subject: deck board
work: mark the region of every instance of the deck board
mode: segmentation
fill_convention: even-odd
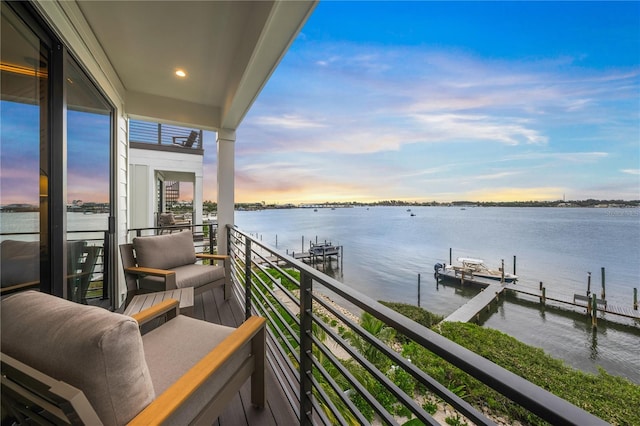
[[[251,390],[249,381],[243,386],[238,394],[232,399],[223,413],[213,424],[217,426],[245,426],[293,425],[299,423],[297,418],[287,399],[276,380],[275,376],[268,363],[266,363],[267,369],[266,373],[267,405],[262,409],[256,409],[251,403]],[[235,299],[224,300],[224,293],[222,288],[216,288],[195,297],[194,304],[194,317],[219,324],[236,327],[244,320],[244,311]]]

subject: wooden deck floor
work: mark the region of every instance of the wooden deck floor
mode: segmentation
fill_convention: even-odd
[[[246,383],[238,394],[233,399],[223,413],[213,425],[218,426],[253,426],[284,425],[289,426],[299,424],[297,417],[280,386],[276,381],[273,371],[269,367],[269,363],[266,363],[267,367],[266,381],[267,403],[263,409],[257,409],[252,406],[250,400],[250,382]],[[222,287],[195,297],[194,304],[194,317],[218,324],[236,327],[244,321],[244,312],[235,299],[224,300]]]

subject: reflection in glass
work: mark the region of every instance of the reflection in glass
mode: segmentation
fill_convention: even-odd
[[[73,59],[69,59],[65,66],[65,82],[67,90],[67,266],[68,298],[80,303],[87,303],[107,296],[104,280],[104,244],[110,210],[110,158],[112,109]]]
[[[0,279],[3,295],[11,292],[40,286],[40,265],[47,255],[46,247],[48,188],[46,155],[47,151],[48,79],[48,52],[37,36],[5,2],[1,3],[1,67],[0,130]]]

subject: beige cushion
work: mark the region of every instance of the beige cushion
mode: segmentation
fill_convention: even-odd
[[[101,308],[77,304],[57,297],[33,291],[28,291],[9,296],[1,301],[1,346],[3,352],[48,375],[82,390],[105,425],[118,425],[127,423],[155,398],[152,381],[144,356],[142,340],[137,322],[130,317],[110,312]]]
[[[147,362],[152,378],[155,390],[158,395],[163,392],[236,329],[218,325],[180,315],[165,324],[144,335],[143,340]],[[182,404],[178,412],[174,413],[166,423],[173,425],[189,424],[195,415],[200,412],[216,393],[223,392],[225,384],[237,370],[239,366],[251,356],[250,345],[245,345],[242,349],[234,354],[211,379],[204,384]]]
[[[204,285],[220,280],[222,285],[225,276],[225,272],[223,266],[218,266],[195,264],[190,264],[170,269],[176,273],[176,287],[181,288],[192,287],[197,288]],[[150,289],[163,289],[164,281],[163,277],[147,276],[141,279],[141,288]]]
[[[184,231],[175,233],[162,235],[141,237],[134,238],[133,243],[136,254],[137,264],[140,266],[161,269],[170,269],[179,266],[195,263],[196,259],[192,231]]]
[[[159,226],[168,226],[175,225],[175,218],[173,214],[174,213],[161,213],[159,216]]]

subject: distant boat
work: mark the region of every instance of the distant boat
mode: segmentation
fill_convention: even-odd
[[[486,280],[501,281],[504,279],[504,283],[510,283],[518,279],[518,276],[510,273],[504,272],[500,269],[496,270],[490,269],[485,265],[483,260],[474,258],[464,258],[462,257],[457,259],[461,266],[438,263],[434,264],[434,271],[443,277],[459,280],[464,276],[466,281],[473,281],[474,277]]]
[[[415,213],[412,212],[410,215],[411,216],[416,216]]]

